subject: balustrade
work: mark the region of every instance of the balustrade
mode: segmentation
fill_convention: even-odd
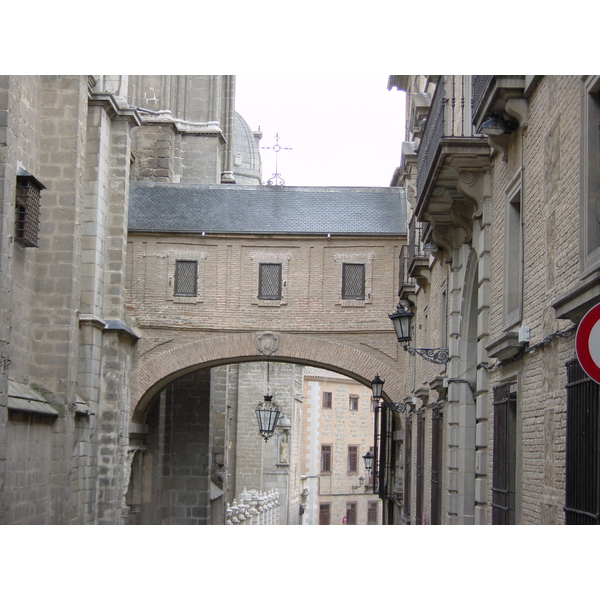
[[[227,503],[226,516],[226,525],[275,525],[279,524],[279,493],[276,489],[268,492],[260,492],[256,490],[248,490],[245,488],[238,498],[233,500],[231,504]]]

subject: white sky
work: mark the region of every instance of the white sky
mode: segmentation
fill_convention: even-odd
[[[305,74],[288,73],[281,75],[238,75],[236,79],[236,108],[254,132],[260,128],[263,134],[259,147],[273,147],[276,143],[275,135],[279,133],[279,146],[293,149],[278,151],[261,149],[263,184],[275,174],[275,159],[277,155],[277,169],[287,186],[389,186],[394,170],[400,165],[401,143],[404,138],[405,93],[387,89],[388,73],[340,75],[319,73]]]

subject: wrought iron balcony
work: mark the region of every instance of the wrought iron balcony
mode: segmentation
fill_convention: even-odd
[[[422,286],[428,278],[429,258],[423,247],[423,232],[424,224],[417,221],[413,215],[409,224],[408,231],[408,244],[402,247],[400,254],[399,295],[400,299],[415,300],[409,297],[415,293],[417,284]]]
[[[417,191],[416,216],[419,221],[428,222],[434,227],[440,225],[455,227],[457,223],[469,219],[473,211],[463,205],[464,198],[459,188],[459,178],[464,171],[480,171],[489,167],[490,149],[485,136],[475,134],[471,122],[471,103],[469,99],[470,80],[463,76],[442,76],[439,81],[432,99],[431,107],[417,155]],[[438,246],[449,247],[437,235],[434,229],[434,241]]]

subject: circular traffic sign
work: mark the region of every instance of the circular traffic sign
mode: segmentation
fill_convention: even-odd
[[[579,324],[576,335],[575,344],[577,357],[583,369],[589,377],[600,384],[600,303],[588,311]]]

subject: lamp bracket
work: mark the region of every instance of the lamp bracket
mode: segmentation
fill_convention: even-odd
[[[412,356],[418,355],[428,361],[437,364],[447,364],[450,360],[447,348],[416,348],[405,345],[404,350],[408,352]]]
[[[404,402],[392,402],[382,401],[382,405],[397,413],[403,414],[409,411],[411,407],[416,403],[411,400]]]

